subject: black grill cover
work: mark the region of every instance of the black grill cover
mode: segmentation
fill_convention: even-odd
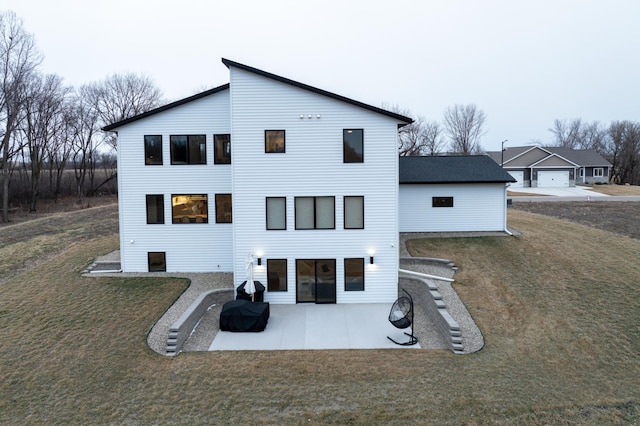
[[[224,331],[241,332],[259,332],[265,330],[269,317],[269,303],[253,302],[244,299],[240,299],[224,303],[220,316],[220,329]]]
[[[264,302],[264,296],[265,288],[260,281],[255,281],[254,279],[254,283],[256,290],[253,301],[258,302]],[[237,289],[237,294],[236,299],[252,300],[251,296],[245,292],[245,288],[247,281],[244,281]]]

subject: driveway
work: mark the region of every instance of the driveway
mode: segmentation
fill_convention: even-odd
[[[582,197],[584,200],[588,197],[592,198],[599,197],[609,197],[608,195],[602,194],[594,191],[590,188],[579,186],[574,187],[552,188],[513,188],[513,192],[526,193],[530,194],[533,196],[546,196],[569,197]],[[520,197],[512,197],[516,199]]]

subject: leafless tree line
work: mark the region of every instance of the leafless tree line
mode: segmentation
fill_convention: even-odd
[[[38,49],[33,36],[25,30],[21,19],[11,11],[0,13],[0,176],[2,199],[2,221],[7,222],[10,203],[10,183],[15,173],[29,181],[29,209],[36,212],[45,173],[54,197],[60,197],[64,172],[73,169],[76,194],[80,203],[116,177],[115,158],[116,139],[113,134],[105,133],[100,130],[103,126],[149,110],[161,104],[162,94],[149,77],[129,73],[112,75],[101,81],[89,83],[76,88],[66,86],[59,75],[41,73],[40,68],[43,58]],[[97,180],[96,173],[99,164],[108,173]],[[105,166],[108,159],[112,165]]]
[[[640,185],[640,123],[628,120],[614,121],[607,126],[597,121],[585,122],[578,118],[570,120],[564,120],[556,119],[552,128],[548,129],[553,135],[553,142],[548,146],[558,146],[576,149],[592,149],[596,151],[612,163],[611,183]]]

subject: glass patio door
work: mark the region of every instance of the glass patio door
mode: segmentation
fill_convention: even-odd
[[[296,259],[296,303],[336,303],[336,263],[335,259]]]

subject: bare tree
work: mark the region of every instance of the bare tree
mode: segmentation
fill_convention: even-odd
[[[445,143],[442,137],[442,128],[438,122],[434,121],[425,122],[424,129],[424,149],[426,155],[437,155],[441,153],[444,147]]]
[[[554,134],[554,139],[551,146],[564,147],[573,149],[577,149],[581,147],[583,139],[583,126],[581,118],[577,118],[568,122],[564,119],[562,120],[558,119],[554,120],[554,126],[548,130]]]
[[[56,134],[62,130],[63,122],[63,110],[65,98],[70,89],[63,87],[62,78],[54,74],[43,76],[34,74],[28,89],[29,94],[25,109],[24,132],[26,136],[26,149],[28,156],[28,161],[23,161],[23,166],[29,169],[29,173],[26,174],[30,182],[30,211],[36,211],[39,189],[44,161],[47,157],[49,144],[54,140]]]
[[[2,183],[2,222],[8,222],[9,183],[11,172],[12,157],[20,151],[20,147],[13,146],[14,134],[23,118],[24,108],[27,96],[26,85],[30,77],[41,62],[42,58],[38,50],[33,36],[24,30],[22,21],[12,12],[2,12],[0,16],[0,144],[1,155],[0,160],[0,175]]]
[[[474,104],[461,105],[457,104],[444,111],[444,129],[450,141],[450,150],[455,153],[465,155],[477,153],[481,151],[480,140],[485,132],[484,125],[485,127],[486,117],[483,111]]]
[[[613,166],[612,175],[611,179],[614,183],[623,184],[627,183],[632,184],[640,184],[640,123],[628,121],[618,121],[610,123],[609,132],[607,155]]]
[[[162,93],[150,77],[131,73],[120,74],[116,73],[101,81],[92,83],[84,86],[84,95],[98,113],[101,127],[111,124],[148,111],[158,106],[162,99]],[[115,148],[117,141],[112,132],[106,136],[106,142]]]

